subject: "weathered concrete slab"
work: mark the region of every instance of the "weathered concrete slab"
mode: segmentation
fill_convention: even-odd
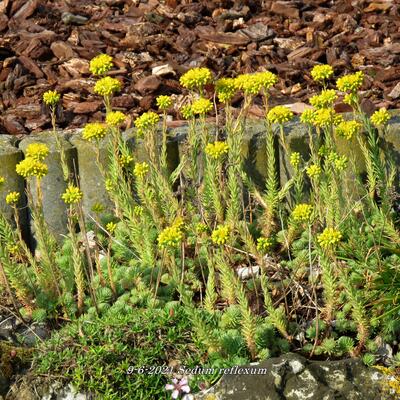
[[[25,190],[24,179],[16,173],[15,167],[17,163],[21,161],[23,157],[22,151],[16,147],[16,138],[9,135],[0,135],[0,177],[4,178],[4,183],[0,185],[0,211],[9,221],[13,221],[13,210],[5,201],[6,195],[11,191],[15,191],[21,193],[20,201],[18,205],[21,224],[27,229],[27,216]]]
[[[63,239],[61,235],[67,233],[67,206],[64,202],[61,197],[67,186],[64,180],[63,171],[61,165],[61,158],[53,132],[49,131],[45,131],[37,135],[30,135],[22,140],[19,147],[25,154],[27,146],[32,143],[38,142],[46,144],[49,149],[49,154],[44,161],[48,167],[48,173],[41,181],[41,185],[43,196],[43,209],[44,217],[49,226],[50,231],[54,234],[56,239],[60,241]],[[74,132],[70,131],[60,132],[60,139],[65,151],[66,158],[70,171],[74,171],[77,161],[76,151],[72,146],[67,139]],[[30,179],[34,199],[37,201],[35,179]],[[33,226],[31,223],[32,232],[34,236]]]
[[[347,359],[335,361],[311,361],[297,354],[288,353],[280,357],[271,358],[256,364],[230,368],[225,370],[224,374],[218,383],[211,388],[194,396],[195,400],[262,400],[266,399],[273,400],[332,400],[337,399],[358,400],[396,400],[397,396],[387,383],[388,378],[376,369],[365,367],[359,359]]]

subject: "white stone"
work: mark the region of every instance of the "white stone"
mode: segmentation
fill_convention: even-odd
[[[297,374],[303,371],[305,367],[304,366],[300,361],[296,360],[293,360],[289,361],[290,368],[291,367],[294,374]]]

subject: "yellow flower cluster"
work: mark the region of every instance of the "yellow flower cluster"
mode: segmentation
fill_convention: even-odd
[[[345,155],[339,156],[335,151],[334,153],[333,151],[329,153],[327,158],[330,163],[332,163],[333,167],[338,171],[342,171],[347,167],[348,159]]]
[[[166,228],[159,234],[158,238],[158,242],[159,246],[163,248],[168,247],[177,247],[182,240],[183,238],[183,234],[181,226],[178,224],[174,224],[171,226]]]
[[[124,123],[126,119],[126,115],[123,112],[119,111],[112,111],[106,114],[106,123],[110,126],[116,127]]]
[[[386,108],[380,108],[380,109],[374,112],[370,119],[372,124],[376,127],[387,125],[387,124],[390,119],[390,114],[387,110]]]
[[[321,173],[321,169],[319,165],[314,164],[307,167],[306,171],[307,175],[311,178],[318,178]]]
[[[9,192],[6,196],[6,203],[10,205],[16,205],[18,202],[20,198],[20,193],[18,192],[12,191],[14,192]]]
[[[90,62],[89,67],[90,72],[94,75],[103,75],[113,68],[113,66],[112,57],[106,54],[100,54],[92,59]]]
[[[120,91],[122,87],[121,83],[118,79],[107,76],[106,77],[99,79],[96,83],[94,87],[94,92],[102,96],[109,96],[116,92]]]
[[[342,239],[342,235],[340,231],[333,228],[325,228],[325,229],[318,237],[318,241],[319,245],[323,248],[328,248],[336,246],[340,241]]]
[[[229,148],[227,143],[222,141],[217,141],[213,143],[208,143],[205,149],[206,154],[210,157],[214,159],[218,159],[228,153]]]
[[[136,163],[134,169],[134,174],[138,179],[142,179],[149,171],[149,165],[145,162],[141,162],[143,163]]]
[[[216,244],[221,245],[226,243],[229,237],[229,235],[230,231],[228,226],[224,226],[220,225],[212,232],[211,240]]]
[[[275,123],[282,124],[291,120],[294,116],[292,111],[288,108],[284,106],[276,106],[271,109],[267,114],[267,118],[271,123]]]
[[[212,102],[208,99],[203,98],[199,98],[193,102],[191,106],[191,110],[194,115],[204,115],[211,111],[213,107]]]
[[[69,184],[66,190],[61,196],[61,197],[66,204],[73,204],[77,203],[81,200],[83,196],[83,192],[77,187],[71,184]]]
[[[336,127],[336,131],[337,135],[345,138],[348,140],[350,140],[361,131],[362,125],[361,123],[355,120],[352,120],[348,121],[343,121]]]
[[[259,237],[257,240],[257,250],[260,252],[265,253],[272,247],[273,243],[271,239],[264,237]]]
[[[300,153],[296,152],[292,152],[290,156],[290,162],[293,167],[293,168],[297,169],[299,167],[301,159]]]
[[[18,253],[19,247],[16,243],[15,245],[8,244],[6,247],[8,251],[11,255],[16,255]]]
[[[189,119],[194,117],[194,115],[191,104],[186,104],[181,107],[180,111],[184,119]]]
[[[336,114],[334,110],[331,108],[320,108],[322,109],[318,109],[314,112],[313,119],[313,124],[318,127],[325,128],[323,127],[328,127],[332,124],[336,126],[336,125],[341,124],[339,123],[343,121],[343,119],[342,115]]]
[[[125,167],[129,165],[134,159],[131,155],[121,155],[119,159],[121,165]]]
[[[263,89],[267,90],[271,88],[275,84],[278,82],[277,76],[269,71],[264,71],[251,74],[243,74],[238,76],[235,80],[236,85],[237,89],[241,90],[247,95],[256,95]]]
[[[338,89],[339,90],[343,92],[348,92],[355,93],[362,85],[364,78],[364,73],[361,71],[356,72],[356,73],[343,76],[337,80],[336,85]]]
[[[332,76],[334,72],[332,67],[329,65],[315,65],[311,71],[311,75],[314,81],[319,82],[323,82],[327,79],[328,79]]]
[[[50,91],[46,91],[43,95],[43,101],[46,105],[50,106],[54,106],[58,103],[60,99],[60,95],[57,91],[53,91],[49,90]]]
[[[357,94],[358,93],[348,93],[344,96],[343,101],[344,103],[351,106],[351,107],[355,107],[358,103],[359,102],[359,98]]]
[[[310,98],[310,104],[313,106],[318,109],[331,107],[337,98],[337,96],[335,90],[331,89],[327,90],[322,90],[320,94],[319,95],[315,95]]]
[[[105,137],[107,133],[107,127],[105,124],[97,122],[92,122],[94,123],[89,123],[84,126],[82,134],[83,139],[90,141],[94,139],[99,140]]]
[[[304,203],[295,206],[293,210],[291,215],[293,220],[297,222],[305,222],[309,221],[311,217],[313,212],[313,208],[311,205]]]
[[[42,161],[47,157],[49,153],[49,149],[48,146],[42,143],[32,143],[27,146],[26,151],[26,156],[31,158],[37,161]]]
[[[110,233],[108,234],[113,234],[115,231],[117,227],[117,224],[113,222],[110,222],[106,224],[106,230]]]
[[[16,166],[16,172],[25,178],[36,176],[39,180],[48,173],[48,169],[47,165],[40,161],[38,161],[30,157],[27,157],[18,164]]]
[[[193,68],[188,71],[183,75],[181,76],[180,80],[180,84],[184,87],[190,90],[197,89],[201,90],[204,86],[212,81],[212,76],[211,71],[207,68]]]
[[[135,126],[137,129],[137,133],[140,137],[141,136],[145,133],[145,131],[153,128],[157,125],[159,121],[159,115],[153,112],[149,111],[148,112],[144,113],[140,116],[134,121]]]
[[[301,114],[300,119],[300,121],[305,124],[309,125],[313,125],[315,116],[315,110],[311,109],[307,109]]]
[[[157,105],[160,110],[164,111],[168,109],[172,106],[172,100],[170,96],[162,95],[160,96],[158,96],[156,100]]]
[[[230,101],[233,97],[235,94],[237,90],[237,86],[234,78],[222,78],[218,80],[217,81],[215,87],[217,97],[221,103],[225,103]]]

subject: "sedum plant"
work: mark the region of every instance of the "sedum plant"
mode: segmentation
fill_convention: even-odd
[[[145,159],[138,159],[123,138],[123,127],[127,116],[111,107],[112,96],[122,88],[121,82],[106,75],[113,66],[110,56],[101,55],[91,61],[90,70],[97,77],[94,92],[103,97],[106,113],[104,122],[90,122],[83,128],[82,137],[93,143],[97,154],[96,160],[115,208],[108,220],[96,219],[96,236],[90,240],[88,224],[80,203],[85,193],[77,177],[65,173],[67,189],[62,198],[68,205],[68,237],[61,248],[48,236],[40,205],[40,180],[47,172],[45,163],[46,149],[38,145],[30,150],[27,158],[16,168],[24,178],[36,177],[39,189],[36,202],[30,197],[39,236],[40,259],[32,255],[19,234],[17,213],[18,193],[9,193],[6,200],[14,209],[16,232],[4,218],[0,218],[0,279],[15,304],[20,303],[26,314],[39,315],[43,308],[49,317],[56,319],[61,311],[78,324],[93,321],[114,321],[119,316],[129,322],[135,309],[140,313],[153,310],[155,315],[182,315],[189,326],[190,342],[203,357],[205,365],[216,366],[250,362],[298,348],[310,356],[336,357],[361,355],[368,366],[379,360],[379,353],[370,343],[377,338],[393,343],[400,332],[398,291],[400,280],[397,271],[400,265],[398,212],[395,207],[393,164],[380,146],[390,117],[384,108],[369,117],[360,109],[363,72],[340,77],[334,86],[331,81],[334,74],[332,67],[325,65],[314,66],[310,76],[323,87],[320,93],[310,98],[310,108],[304,111],[297,122],[306,125],[309,153],[307,157],[291,149],[285,130],[286,124],[293,123],[294,115],[287,106],[270,107],[270,99],[278,79],[271,71],[264,71],[215,80],[208,68],[195,68],[182,76],[180,82],[189,91],[188,100],[179,110],[188,123],[179,163],[173,171],[169,168],[167,144],[171,134],[167,127],[167,110],[174,105],[171,96],[159,96],[156,102],[161,115],[149,110],[134,121],[137,137],[146,151]],[[261,188],[246,171],[243,151],[249,109],[258,97],[264,104],[265,179]],[[281,185],[277,152],[290,161],[292,177]],[[336,113],[334,104],[340,95],[355,110],[350,120]],[[360,146],[366,178],[356,168],[356,152],[343,153],[340,140],[349,147]],[[99,154],[100,140],[108,141],[108,161],[102,164]],[[224,121],[223,126],[212,126],[207,118],[214,109]],[[231,104],[234,97],[243,99],[242,107],[235,112]],[[41,300],[52,296],[51,307]],[[74,376],[81,386],[85,384],[81,376]],[[209,91],[215,86],[214,105]]]

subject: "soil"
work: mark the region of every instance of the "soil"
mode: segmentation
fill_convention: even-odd
[[[181,119],[178,110],[184,99],[185,91],[179,86],[179,78],[188,68],[203,66],[210,68],[216,77],[236,75],[240,73],[267,69],[278,74],[280,81],[272,93],[274,103],[294,104],[293,109],[298,112],[302,111],[310,95],[318,89],[311,79],[309,71],[316,63],[329,63],[335,68],[336,76],[362,69],[368,76],[362,89],[367,108],[381,107],[396,108],[400,106],[400,7],[397,0],[365,0],[245,1],[209,0],[205,1],[175,0],[156,1],[122,0],[27,0],[1,0],[0,8],[0,133],[23,135],[49,128],[49,119],[41,103],[41,96],[46,90],[55,89],[63,94],[63,114],[59,120],[60,127],[80,127],[89,121],[104,118],[103,102],[93,93],[93,79],[88,71],[89,60],[101,52],[114,56],[115,67],[110,74],[124,82],[124,89],[113,101],[113,107],[129,113],[131,121],[141,112],[155,108],[155,98],[162,93],[175,96],[175,110],[171,114],[176,119]],[[346,111],[346,106],[340,102],[336,105],[337,111]],[[252,111],[256,114],[261,112],[256,106]]]

